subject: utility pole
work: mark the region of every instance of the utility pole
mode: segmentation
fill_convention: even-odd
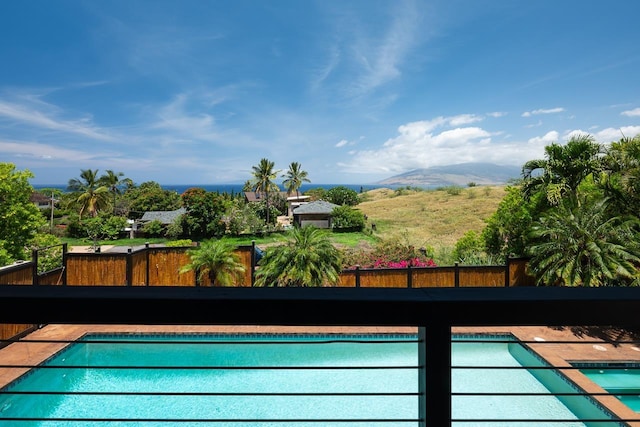
[[[54,225],[53,226],[54,219],[54,194],[52,191],[51,196],[51,201],[50,199],[51,204],[50,221],[50,231],[53,235],[53,231]]]

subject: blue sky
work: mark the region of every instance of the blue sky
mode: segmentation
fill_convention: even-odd
[[[206,0],[47,0],[0,1],[0,162],[10,162],[35,174],[32,184],[64,184],[84,169],[115,170],[139,183],[151,180],[164,184],[207,184],[242,183],[251,177],[251,167],[266,157],[284,172],[292,161],[300,162],[313,183],[366,184],[417,168],[468,162],[486,162],[521,166],[525,161],[544,157],[544,145],[565,142],[574,132],[589,133],[603,144],[640,133],[640,1],[626,0],[384,0]]]

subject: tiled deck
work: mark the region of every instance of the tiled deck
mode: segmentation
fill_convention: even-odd
[[[560,329],[544,327],[483,327],[481,328],[454,328],[453,333],[511,333],[522,341],[536,341],[528,345],[552,365],[559,368],[571,366],[570,362],[583,361],[623,361],[640,362],[640,345],[628,344],[615,344],[610,340],[599,340],[587,335],[575,333],[567,328]],[[36,340],[75,340],[87,333],[99,332],[202,332],[225,333],[410,333],[416,333],[416,328],[328,327],[213,326],[161,326],[139,325],[48,325],[28,335],[28,339]],[[41,363],[66,345],[62,343],[15,343],[0,349],[0,365],[27,365],[32,366]],[[640,416],[612,396],[594,396],[608,409],[622,418],[631,419]],[[564,370],[565,375],[590,394],[605,391],[587,378],[576,369]],[[6,369],[0,369],[0,386],[4,386],[24,373],[26,369]],[[619,341],[629,340],[629,337],[617,337]],[[640,427],[640,421],[629,425]]]

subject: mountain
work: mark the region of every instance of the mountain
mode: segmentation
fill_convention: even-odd
[[[489,163],[463,163],[457,164],[417,169],[397,175],[391,177],[378,182],[377,185],[400,186],[437,187],[454,185],[465,186],[472,182],[478,185],[502,185],[513,179],[517,179],[521,177],[521,167],[512,165],[500,165]]]

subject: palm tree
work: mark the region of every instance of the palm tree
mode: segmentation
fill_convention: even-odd
[[[80,219],[84,212],[88,212],[91,217],[97,216],[99,210],[103,209],[108,203],[108,189],[105,185],[100,185],[99,179],[97,178],[98,170],[85,169],[87,170],[81,170],[80,179],[74,178],[69,180],[67,189],[71,191],[79,193],[76,202],[80,204]]]
[[[298,191],[301,186],[303,182],[311,182],[308,178],[308,173],[301,169],[301,164],[297,162],[292,162],[289,166],[287,173],[282,176],[286,178],[283,182],[283,184],[287,190],[288,194],[295,192],[297,197],[299,197]]]
[[[620,212],[636,213],[640,207],[640,134],[632,138],[624,137],[619,141],[611,143],[604,159],[605,169],[608,173],[607,178],[603,183],[605,194],[613,198],[616,203],[615,208]]]
[[[538,191],[544,192],[550,205],[554,206],[559,204],[562,198],[567,196],[578,202],[577,191],[579,186],[589,175],[599,180],[599,173],[602,169],[601,155],[603,151],[601,146],[596,142],[592,136],[583,134],[572,137],[565,146],[555,143],[545,147],[545,159],[530,160],[524,164],[522,169],[523,181],[523,193],[528,201]]]
[[[609,216],[606,199],[595,202],[583,202],[582,206],[568,201],[542,215],[540,219],[532,224],[530,233],[531,245],[528,249],[532,257],[529,263],[529,270],[537,279],[538,285],[582,286],[592,287],[631,284],[637,284],[638,278],[637,266],[640,265],[640,246],[637,235],[640,228],[640,220],[636,217]]]
[[[122,193],[121,188],[124,186],[131,186],[133,182],[129,178],[119,179],[125,175],[121,172],[116,173],[112,170],[106,170],[106,173],[100,177],[99,182],[103,185],[107,187],[108,191],[113,194],[113,211],[115,215],[116,209],[117,196]]]
[[[196,271],[200,282],[204,277],[208,277],[212,286],[232,286],[237,284],[242,278],[246,269],[239,256],[235,251],[235,247],[230,243],[224,240],[218,240],[210,239],[202,242],[198,248],[188,250],[187,253],[190,256],[191,262],[180,269],[180,273],[184,273],[190,271]]]
[[[266,221],[269,225],[269,194],[272,192],[277,192],[281,189],[273,182],[281,171],[274,171],[274,162],[270,161],[266,158],[262,158],[257,166],[252,167],[254,179],[251,184],[251,187],[253,191],[261,193],[265,196],[266,204]]]
[[[339,284],[342,261],[341,252],[332,245],[326,234],[321,230],[311,226],[297,228],[291,231],[289,242],[269,248],[266,250],[256,274],[255,286],[294,287],[314,287]]]

